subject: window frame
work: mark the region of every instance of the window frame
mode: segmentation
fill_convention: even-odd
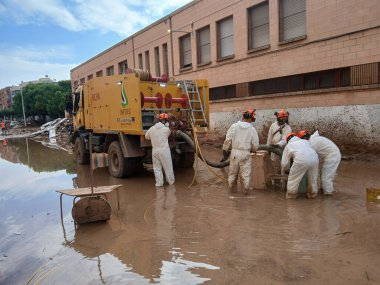
[[[139,69],[141,69],[142,71],[143,67],[143,57],[142,53],[139,53],[138,56],[138,63]]]
[[[180,70],[182,71],[192,69],[193,65],[192,61],[192,57],[191,38],[191,33],[188,33],[178,38],[179,42],[180,60]],[[184,52],[190,52],[190,58],[191,60],[187,67],[184,63],[185,56]],[[190,43],[189,45],[190,49],[186,51],[184,49],[184,40],[185,38],[189,38]]]
[[[147,50],[144,52],[145,62],[145,70],[150,71],[150,54],[149,50]]]
[[[169,78],[169,58],[168,45],[169,44],[165,43],[163,44],[162,45],[162,51],[163,67],[163,71]]]
[[[112,65],[106,68],[106,76],[113,76],[114,74],[114,65]]]
[[[270,13],[269,8],[270,10],[269,2],[270,1],[266,0],[262,2],[247,8],[247,47],[248,53],[257,51],[269,48],[270,46]],[[267,21],[268,28],[268,44],[256,47],[253,47],[253,34],[250,32],[256,27],[251,27],[253,26],[252,21],[252,14],[254,10],[255,9],[259,8],[265,5],[269,6],[268,7],[268,23]],[[261,26],[257,26],[259,27],[263,26],[262,24]]]
[[[155,69],[156,77],[160,77],[161,76],[160,57],[160,53],[159,46],[156,46],[154,49],[154,55],[155,65]]]
[[[197,66],[202,66],[207,65],[212,63],[211,56],[211,32],[210,25],[208,25],[201,28],[196,31],[196,36],[197,54]],[[209,51],[210,57],[208,61],[202,62],[202,47],[208,45],[209,47]],[[201,33],[208,29],[209,31],[209,39],[208,44],[201,46]]]
[[[125,74],[128,68],[128,60],[126,59],[118,63],[118,69],[119,67],[118,73],[119,75],[124,74]]]
[[[221,19],[216,22],[216,30],[217,48],[217,61],[221,61],[233,58],[234,56],[234,34],[233,19],[233,15],[231,15]],[[229,20],[232,19],[232,53],[229,55],[223,56],[222,58],[221,53],[221,39],[222,41],[220,34],[220,25],[225,21]]]
[[[305,1],[305,27],[305,33],[304,35],[300,35],[292,38],[286,39],[284,39],[284,32],[283,27],[284,29],[283,5],[284,1],[291,1],[289,0],[279,0],[278,4],[279,28],[279,45],[285,44],[296,41],[299,41],[307,38],[307,2],[308,1],[304,0],[301,1]],[[292,16],[295,15],[294,13]]]
[[[96,72],[96,77],[103,77],[103,70],[100,70]]]

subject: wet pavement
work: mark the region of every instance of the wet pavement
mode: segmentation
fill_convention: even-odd
[[[94,185],[122,184],[119,193],[120,211],[117,210],[117,196],[115,190],[109,197],[113,212],[110,222],[84,225],[75,228],[71,216],[72,198],[64,196],[63,205],[63,225],[60,218],[59,195],[54,190],[90,186],[90,172],[88,166],[76,166],[71,154],[64,151],[44,147],[41,143],[24,139],[9,141],[4,145],[0,145],[0,210],[0,284],[257,284],[380,284],[380,272],[378,268],[380,261],[380,203],[367,203],[365,189],[371,186],[380,187],[379,171],[380,158],[342,161],[336,179],[335,187],[338,192],[332,197],[326,198],[319,196],[315,201],[301,197],[296,200],[285,200],[285,194],[278,190],[253,191],[247,196],[239,193],[230,196],[224,181],[217,178],[199,163],[197,178],[193,187],[189,188],[194,174],[194,169],[183,169],[176,171],[176,185],[155,188],[153,173],[146,171],[135,178],[119,179],[111,177],[106,169],[95,169]],[[206,154],[214,158],[217,151],[208,146]],[[216,170],[217,174],[224,175],[224,171]]]

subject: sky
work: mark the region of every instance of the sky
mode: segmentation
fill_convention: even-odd
[[[52,79],[59,80],[70,80],[70,69],[89,59],[159,19],[190,2],[190,0],[58,0],[0,0],[0,89],[7,86],[18,85],[22,81],[36,80],[47,75]]]

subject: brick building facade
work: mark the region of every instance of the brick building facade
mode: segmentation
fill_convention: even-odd
[[[0,90],[0,111],[9,108],[11,105],[11,91],[10,87],[6,87],[1,89]]]
[[[257,126],[263,142],[269,123],[274,120],[273,111],[279,108],[288,108],[294,128],[318,129],[341,144],[380,145],[380,30],[380,6],[377,0],[243,0],[237,1],[217,0],[199,0],[190,3],[71,70],[72,86],[82,83],[95,76],[105,76],[124,72],[127,67],[148,69],[155,77],[165,73],[177,80],[207,78],[210,83],[212,129],[223,134],[231,123],[238,119],[242,110],[249,106],[257,109]]]

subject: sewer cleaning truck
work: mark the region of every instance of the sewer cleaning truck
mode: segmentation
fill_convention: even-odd
[[[209,125],[209,84],[207,80],[193,80],[171,81],[165,76],[154,78],[146,71],[129,69],[125,74],[93,78],[76,88],[66,111],[73,116],[73,132],[70,140],[75,146],[75,156],[78,164],[88,164],[90,160],[90,150],[94,153],[102,153],[107,163],[110,174],[115,177],[126,177],[133,176],[139,168],[143,168],[143,163],[152,163],[152,149],[151,142],[145,139],[145,132],[154,125],[159,114],[164,112],[169,114],[169,124],[172,131],[169,141],[174,167],[192,168],[194,161],[194,130],[198,133],[207,132]]]

